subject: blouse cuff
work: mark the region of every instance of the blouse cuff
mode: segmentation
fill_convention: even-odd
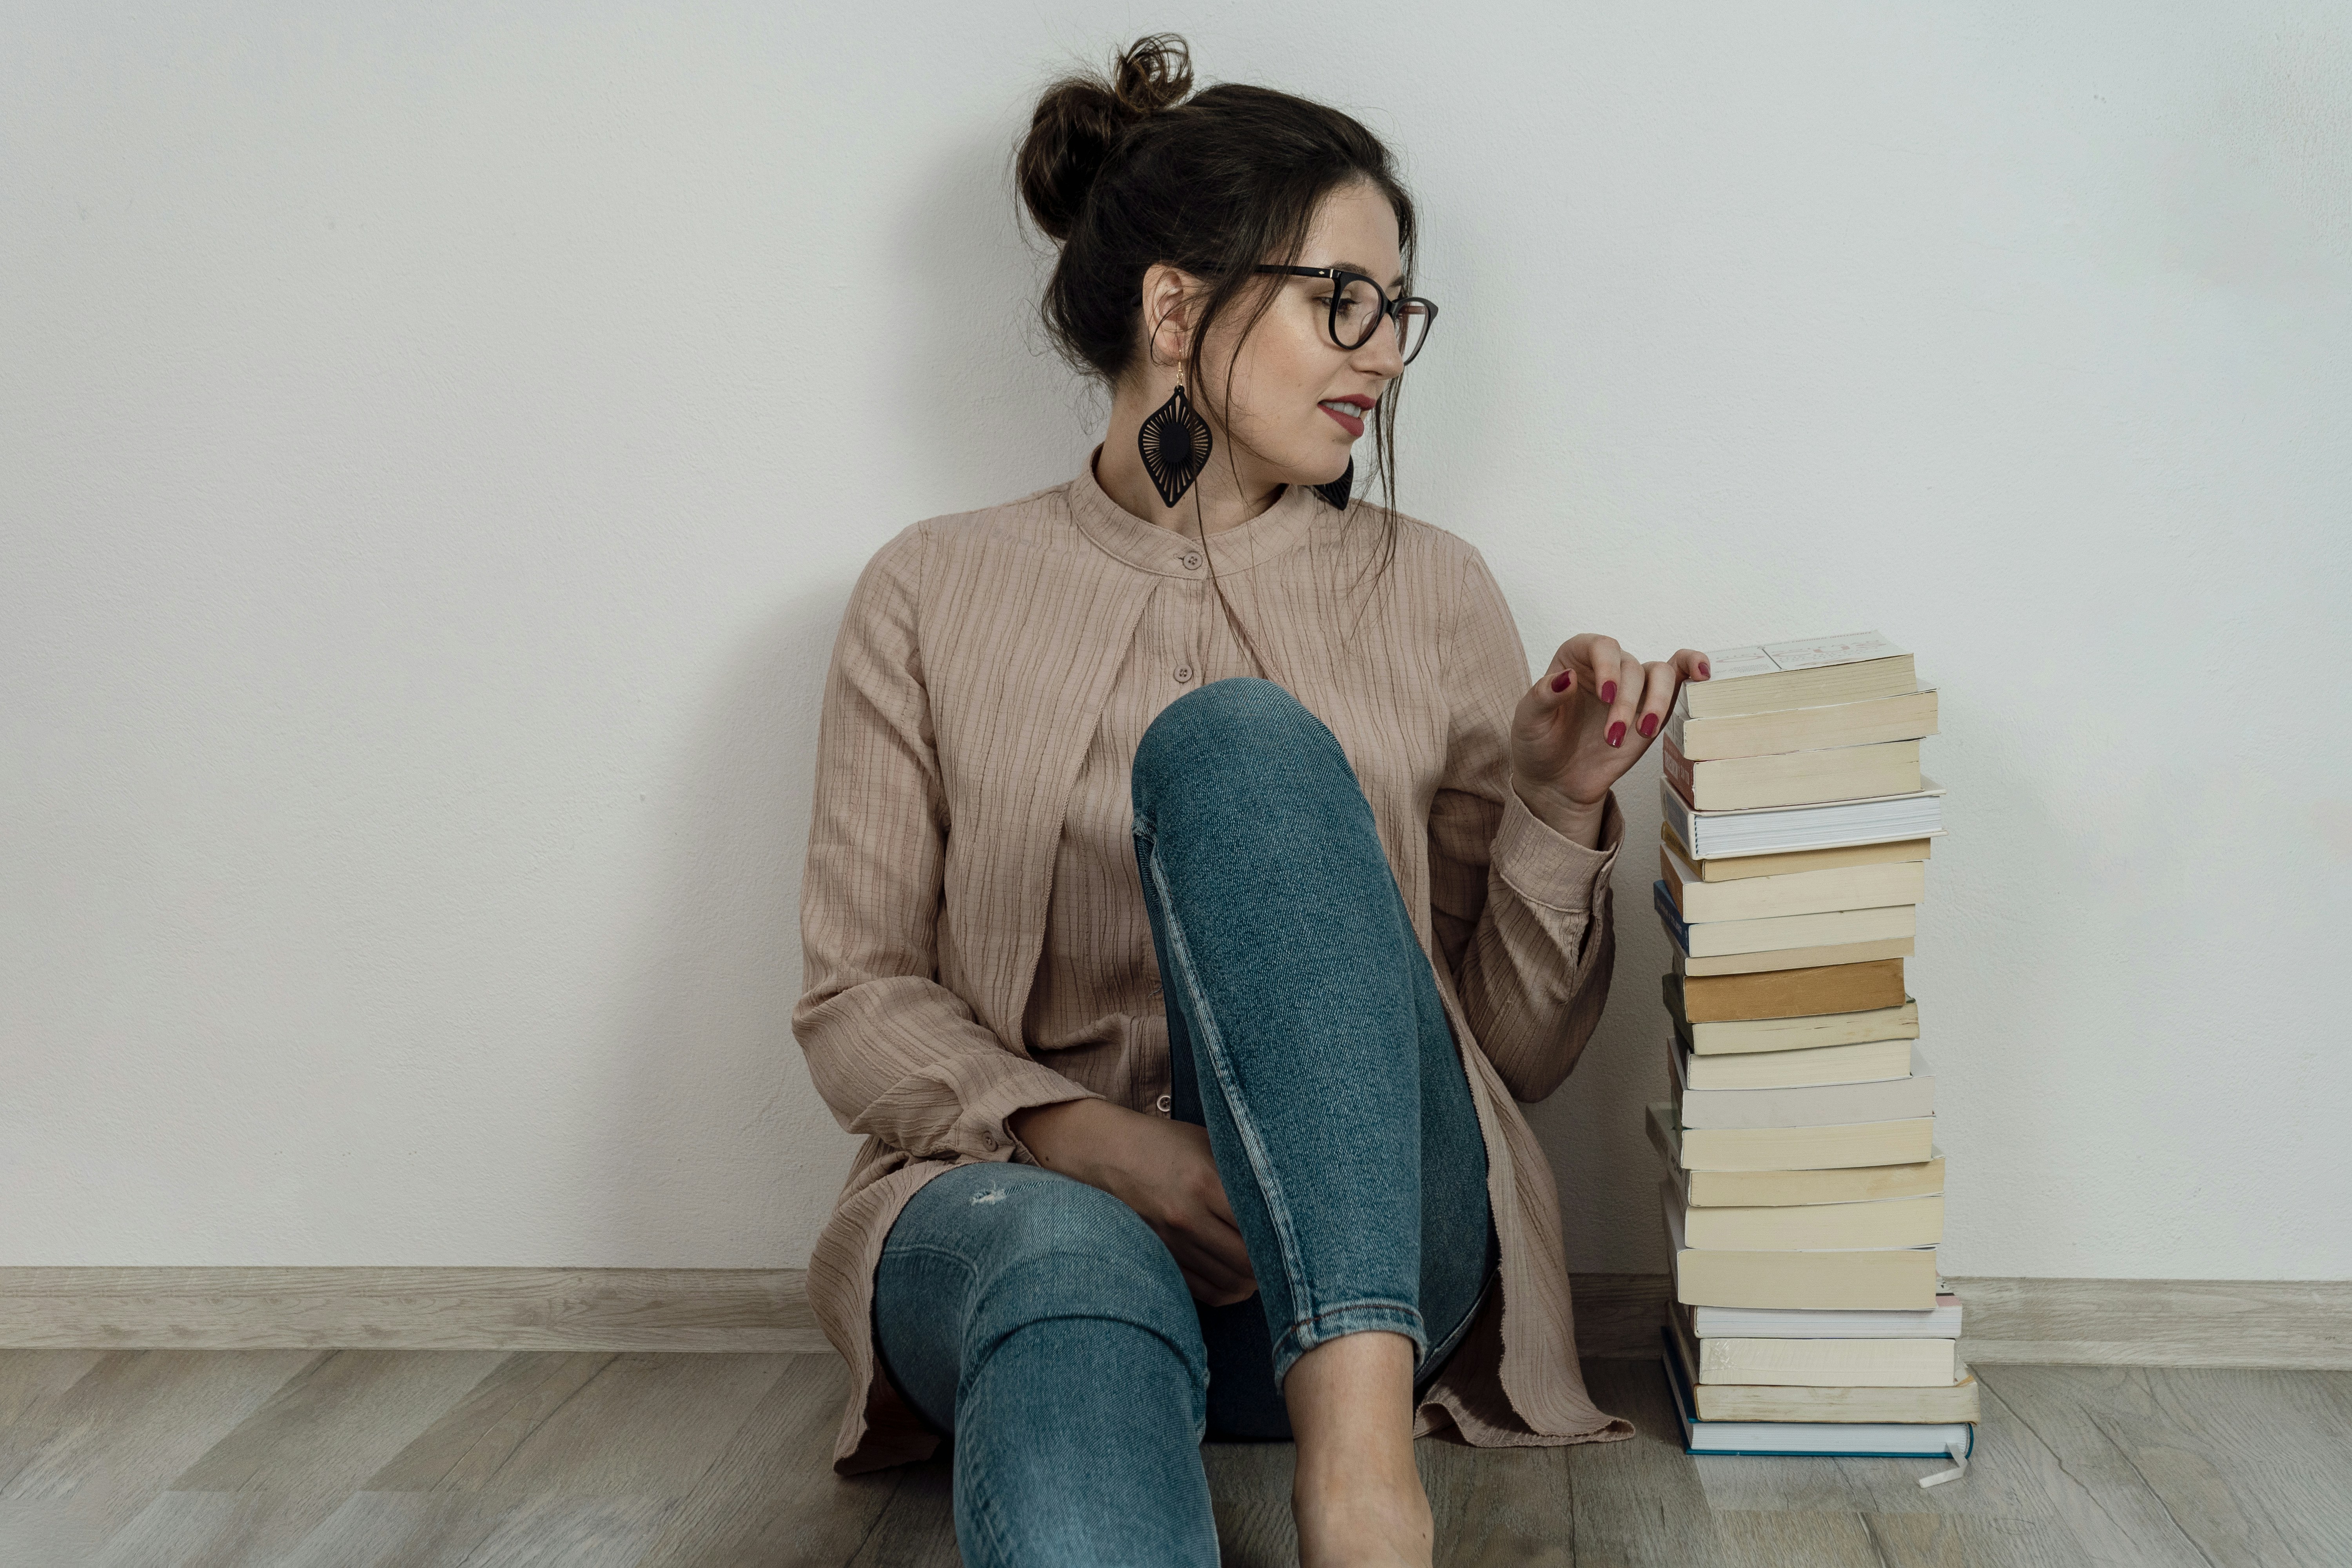
[[[1517,892],[1532,904],[1570,913],[1590,911],[1594,902],[1594,889],[1605,885],[1622,839],[1624,820],[1612,790],[1605,798],[1599,848],[1588,848],[1559,833],[1533,814],[1515,790],[1506,787],[1503,816],[1491,851],[1493,869]]]
[[[985,1158],[1008,1158],[1038,1164],[1033,1153],[1012,1131],[1007,1119],[1022,1110],[1086,1099],[1104,1098],[1050,1068],[1007,1052],[1001,1059],[988,1061],[984,1083],[960,1085],[964,1095],[958,1121],[959,1140]]]

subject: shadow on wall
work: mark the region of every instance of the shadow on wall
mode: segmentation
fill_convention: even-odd
[[[828,584],[779,584],[775,605],[726,662],[677,767],[638,955],[616,986],[617,1048],[597,1058],[623,1062],[595,1177],[605,1189],[598,1258],[636,1267],[799,1267],[831,1208],[858,1141],[841,1131],[813,1086],[789,1021],[803,982],[797,913],[824,679],[854,571]],[[1014,223],[1006,146],[976,142],[945,156],[890,241],[889,251],[908,272],[907,318],[877,332],[876,342],[900,345],[892,409],[903,422],[890,441],[918,481],[876,484],[878,493],[916,496],[930,513],[991,505],[1068,479],[1090,443],[1089,392],[1052,353],[1036,323],[1035,300],[1051,253],[1031,247]],[[870,551],[917,517],[859,519]],[[828,503],[780,496],[779,518],[823,516]]]

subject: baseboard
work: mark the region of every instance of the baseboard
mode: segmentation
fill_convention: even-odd
[[[0,1348],[369,1348],[800,1352],[827,1350],[804,1300],[802,1270],[569,1268],[0,1268]],[[1953,1283],[1966,1308],[1962,1356],[1973,1362],[2352,1369],[2352,1281],[2244,1281],[1958,1278]],[[1653,1356],[1668,1295],[1665,1275],[1580,1274],[1572,1279],[1581,1353],[1604,1358]]]
[[[321,1348],[579,1350],[796,1352],[828,1349],[804,1300],[803,1270],[477,1268],[0,1268],[0,1348]]]

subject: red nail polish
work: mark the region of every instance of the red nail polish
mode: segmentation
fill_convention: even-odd
[[[1706,679],[1711,678],[1711,667],[1704,662],[1699,667],[1698,673],[1700,679]]]
[[[1626,726],[1622,721],[1611,725],[1607,733],[1607,743],[1612,747],[1619,747],[1624,735]]]
[[[1573,671],[1563,671],[1551,682],[1551,689],[1556,693],[1565,691],[1573,683]]]
[[[1612,680],[1605,683],[1601,689],[1600,700],[1605,703],[1614,702],[1618,684]]]
[[[1658,716],[1654,714],[1648,714],[1642,718],[1639,727],[1641,734],[1645,738],[1654,737],[1659,723]]]

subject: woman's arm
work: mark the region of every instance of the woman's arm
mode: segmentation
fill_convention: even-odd
[[[1094,1097],[1089,1090],[1002,1043],[961,997],[938,983],[937,922],[941,902],[948,817],[922,668],[917,610],[923,543],[919,527],[907,530],[880,549],[861,574],[845,610],[828,673],[820,727],[815,791],[801,906],[805,987],[792,1018],[814,1081],[842,1126],[920,1157],[1008,1158],[1015,1145],[1006,1119],[1021,1109]]]
[[[1432,894],[1436,941],[1480,1044],[1517,1099],[1543,1100],[1567,1077],[1597,1024],[1607,996],[1614,952],[1609,879],[1624,826],[1611,788],[1654,740],[1684,669],[1703,667],[1701,657],[1685,649],[1670,664],[1636,665],[1607,638],[1580,637],[1563,646],[1542,679],[1528,687],[1523,647],[1507,604],[1482,558],[1473,552],[1465,564],[1456,612],[1444,639],[1444,679],[1454,706],[1446,766],[1430,816]]]

